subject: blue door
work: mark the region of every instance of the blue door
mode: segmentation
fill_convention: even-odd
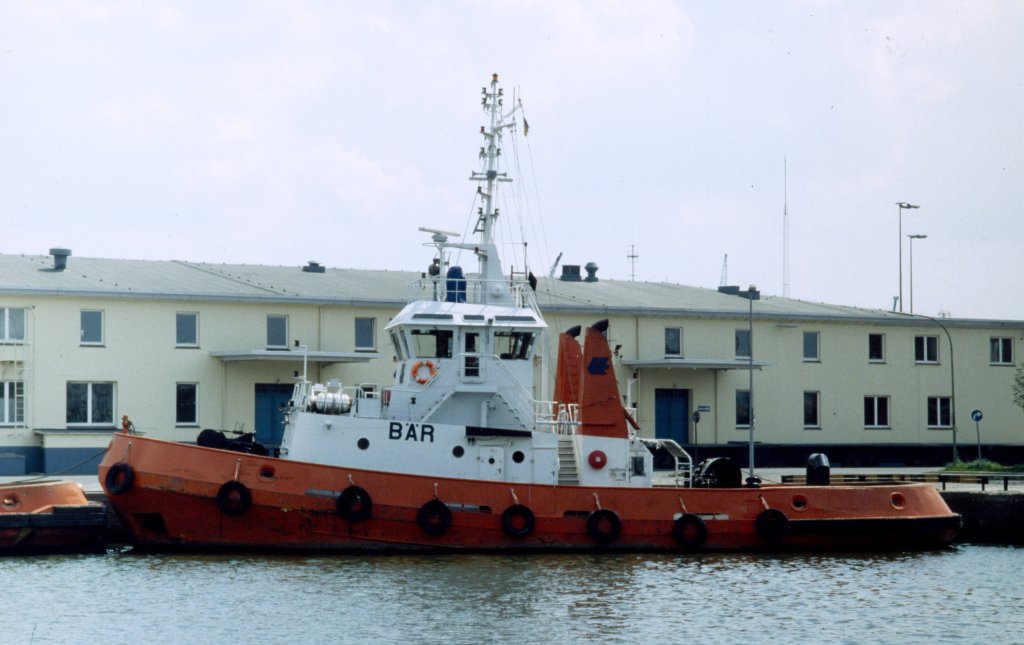
[[[256,441],[266,446],[279,446],[282,440],[284,428],[284,415],[281,407],[290,400],[293,390],[293,386],[285,384],[255,384],[255,435]]]
[[[656,438],[672,439],[681,445],[689,443],[689,421],[688,390],[678,389],[655,389],[655,426]]]

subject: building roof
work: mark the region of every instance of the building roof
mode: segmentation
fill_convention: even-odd
[[[350,305],[402,308],[407,299],[408,285],[421,276],[414,272],[320,267],[324,272],[308,272],[297,266],[278,266],[200,263],[173,260],[161,261],[69,257],[64,271],[55,271],[53,256],[0,254],[0,296],[23,295],[51,295],[75,297],[140,298],[167,300],[226,300],[231,301]],[[749,302],[746,298],[712,289],[677,284],[610,280],[568,282],[555,278],[539,278],[536,297],[543,311],[597,314],[660,315],[684,317],[747,317]],[[928,319],[886,311],[810,302],[774,296],[763,296],[753,304],[754,318],[907,324],[922,324]],[[944,323],[957,326],[1024,327],[1024,322],[963,319],[943,319]]]

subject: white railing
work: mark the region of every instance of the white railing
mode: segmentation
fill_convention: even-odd
[[[485,280],[473,277],[451,279],[441,276],[421,278],[409,284],[407,296],[409,302],[428,300],[433,301],[446,301],[451,293],[452,301],[473,304],[486,304],[495,297],[506,293],[510,295],[515,306],[538,310],[533,291],[525,281],[517,280]],[[449,283],[454,287],[449,290]]]
[[[562,435],[571,435],[576,434],[580,424],[579,417],[579,404],[563,404],[552,401],[534,401],[534,415],[535,425],[538,430],[550,429],[554,433]]]

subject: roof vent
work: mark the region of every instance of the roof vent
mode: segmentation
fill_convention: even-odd
[[[67,264],[67,258],[72,255],[71,249],[61,248],[50,248],[49,253],[54,257],[54,271],[64,271]]]
[[[735,285],[722,285],[718,287],[718,292],[729,295],[739,295],[739,287]]]
[[[325,273],[325,267],[316,261],[310,260],[306,265],[302,267],[302,272],[313,273]]]
[[[562,264],[562,273],[560,277],[561,281],[569,281],[576,282],[581,281],[580,270],[580,266],[576,265]]]
[[[584,279],[584,281],[589,282],[597,282],[598,280],[596,273],[599,267],[596,263],[592,262],[588,262],[584,267],[588,275]]]

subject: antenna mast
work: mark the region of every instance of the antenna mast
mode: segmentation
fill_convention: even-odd
[[[788,184],[787,159],[784,155],[784,201],[783,224],[783,297],[790,297],[790,274],[789,251],[789,233],[788,210]]]
[[[631,244],[630,248],[630,252],[627,256],[631,266],[630,280],[631,282],[635,281],[635,267],[636,261],[639,257],[635,250],[635,246]]]

